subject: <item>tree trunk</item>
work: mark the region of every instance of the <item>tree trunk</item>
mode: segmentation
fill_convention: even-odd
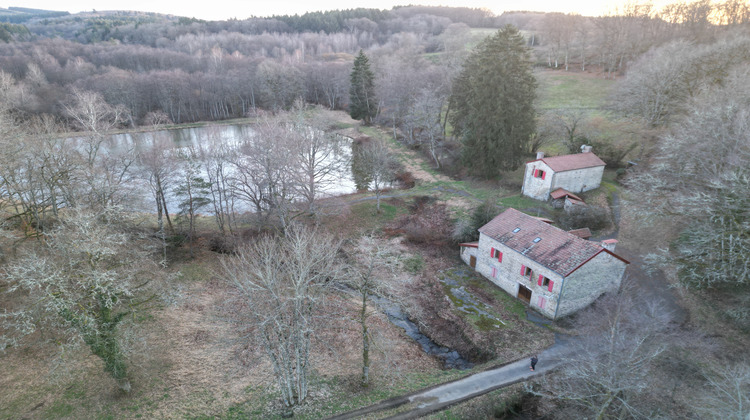
[[[166,199],[164,195],[163,189],[159,185],[159,193],[161,196],[161,202],[164,210],[164,214],[171,234],[174,234],[174,228],[170,218],[167,206]]]
[[[360,316],[360,320],[362,328],[363,348],[363,361],[362,382],[363,386],[369,386],[369,370],[370,366],[369,351],[369,345],[370,347],[368,330],[366,322],[367,314],[366,316],[367,308],[367,289],[365,288],[362,292],[362,308]]]

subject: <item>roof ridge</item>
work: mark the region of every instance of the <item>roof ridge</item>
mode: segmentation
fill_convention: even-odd
[[[595,242],[585,240],[558,227],[540,221],[533,217],[513,208],[509,208],[494,218],[478,230],[484,234],[545,267],[565,276],[606,248]]]

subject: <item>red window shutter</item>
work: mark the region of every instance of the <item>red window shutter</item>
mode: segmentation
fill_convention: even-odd
[[[544,171],[542,171],[542,175],[541,176],[542,180],[544,180],[546,175],[546,172]]]
[[[495,252],[495,248],[493,246],[491,249],[491,257],[494,257]]]
[[[502,261],[503,253],[499,251],[498,252],[498,262],[502,263]]]
[[[496,278],[497,274],[497,270],[494,266],[492,269],[492,277],[495,278]]]
[[[538,285],[541,286],[542,286],[543,282],[543,275],[540,274],[538,278]]]
[[[553,290],[554,282],[550,280],[549,283],[548,287],[548,291],[551,292]]]
[[[526,266],[524,265],[522,265],[521,268],[521,272],[520,272],[522,276],[525,275]]]
[[[534,170],[534,175],[532,176],[537,177],[538,177],[538,174],[539,170],[537,169]]]

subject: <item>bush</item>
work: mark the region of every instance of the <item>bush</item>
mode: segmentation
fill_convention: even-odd
[[[478,229],[486,224],[502,211],[502,208],[490,200],[487,200],[474,209],[470,219],[459,219],[454,226],[452,235],[452,239],[458,243],[475,241],[479,239],[479,234]]]
[[[236,249],[236,240],[232,237],[224,236],[216,234],[209,239],[209,249],[214,252],[222,254],[234,254]]]
[[[414,256],[407,258],[403,263],[405,270],[413,274],[417,274],[423,270],[424,266],[424,261],[421,255],[419,254]]]
[[[609,216],[607,210],[601,207],[591,206],[575,206],[569,210],[566,210],[559,218],[558,222],[562,228],[567,230],[584,228],[587,227],[592,230],[601,230],[607,228],[610,224]]]
[[[420,197],[415,197],[414,202],[410,207],[411,214],[402,216],[398,218],[388,225],[384,230],[388,235],[403,235],[411,243],[435,245],[440,245],[450,243],[450,223],[448,220],[448,214],[444,204],[435,204],[433,199],[427,196]]]
[[[416,179],[410,171],[404,171],[400,171],[395,174],[395,183],[402,189],[409,189],[413,188],[416,184]]]
[[[466,219],[458,219],[454,225],[453,231],[451,236],[453,240],[457,243],[470,242],[478,239],[478,232],[473,226],[470,220]]]

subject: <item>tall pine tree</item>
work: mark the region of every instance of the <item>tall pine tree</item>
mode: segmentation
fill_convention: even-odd
[[[377,101],[375,96],[374,81],[374,74],[370,68],[369,61],[361,49],[354,62],[353,69],[350,78],[351,82],[350,91],[350,101],[349,105],[350,111],[350,116],[354,119],[362,119],[365,125],[369,125],[377,114]]]
[[[516,169],[521,163],[531,136],[535,129],[535,113],[533,105],[537,83],[532,73],[530,55],[523,37],[515,27],[508,25],[480,43],[464,64],[462,71],[454,82],[451,100],[453,111],[450,119],[454,129],[454,133],[462,142],[462,162],[473,174],[489,178],[497,176],[500,171]]]

